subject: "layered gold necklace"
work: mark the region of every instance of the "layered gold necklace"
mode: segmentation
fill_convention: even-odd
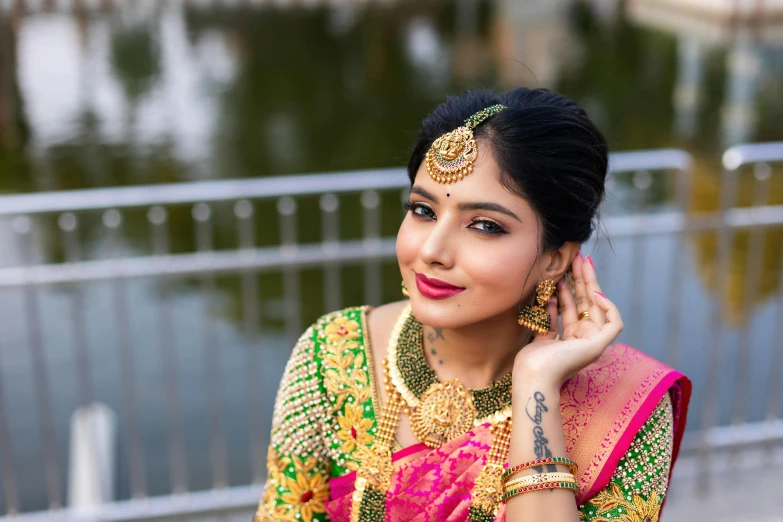
[[[470,513],[471,522],[487,522],[494,519],[502,494],[501,476],[508,451],[511,425],[511,373],[488,387],[478,390],[469,390],[457,379],[441,382],[425,360],[422,340],[423,326],[412,314],[409,304],[400,316],[392,333],[387,356],[383,363],[387,401],[379,421],[379,430],[372,448],[364,454],[358,471],[352,505],[351,522],[373,522],[385,520],[386,496],[393,470],[391,455],[391,449],[401,412],[409,415],[415,436],[430,447],[438,447],[474,427],[489,423],[493,439],[487,458],[487,465],[474,483]]]

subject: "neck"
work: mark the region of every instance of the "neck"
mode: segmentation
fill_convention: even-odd
[[[515,356],[522,347],[530,341],[531,332],[519,326],[516,320],[516,311],[512,309],[508,312],[467,326],[451,329],[423,326],[424,348],[426,358],[440,380],[458,378],[467,388],[474,389],[483,388],[500,379],[512,370]]]

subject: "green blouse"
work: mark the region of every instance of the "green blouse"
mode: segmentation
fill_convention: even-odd
[[[267,521],[318,522],[327,521],[325,503],[329,497],[329,479],[358,469],[358,456],[373,441],[377,428],[375,412],[379,410],[379,401],[372,374],[374,367],[369,339],[365,335],[366,313],[371,306],[348,308],[322,316],[300,336],[286,367],[276,399],[267,463],[268,481],[254,520],[258,522]],[[581,520],[600,522],[607,521],[656,522],[667,487],[673,444],[673,412],[669,394],[665,394],[652,414],[636,435],[631,446],[620,462],[609,485],[578,508]]]

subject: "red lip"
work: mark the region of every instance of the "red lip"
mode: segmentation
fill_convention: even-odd
[[[417,273],[416,276],[416,282],[419,292],[426,297],[434,299],[445,299],[461,292],[466,289],[464,288],[452,285],[444,281],[424,276],[423,274]]]

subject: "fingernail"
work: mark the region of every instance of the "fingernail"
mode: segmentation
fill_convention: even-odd
[[[579,250],[578,253],[580,260],[584,260],[584,257],[582,253],[581,254],[581,250]]]
[[[594,264],[591,258],[588,254],[587,259],[589,262],[592,268],[594,269]]]
[[[597,294],[606,299],[608,299],[604,294],[599,291],[593,291]]]

